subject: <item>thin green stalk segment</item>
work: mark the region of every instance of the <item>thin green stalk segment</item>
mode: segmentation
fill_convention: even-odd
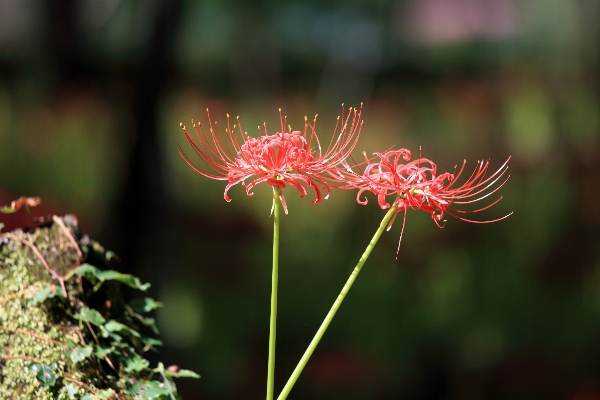
[[[273,400],[274,392],[275,353],[276,341],[276,328],[277,306],[278,272],[279,234],[279,219],[280,215],[279,208],[279,204],[280,186],[274,186],[273,189],[274,196],[273,203],[274,229],[273,240],[273,254],[272,277],[271,307],[270,318],[269,352],[268,365],[267,388],[266,400]]]
[[[350,289],[377,242],[388,225],[397,208],[397,203],[395,203],[386,214],[381,222],[379,227],[351,274],[334,303],[305,352],[283,389],[277,400],[285,400],[289,394],[291,390],[315,349]]]

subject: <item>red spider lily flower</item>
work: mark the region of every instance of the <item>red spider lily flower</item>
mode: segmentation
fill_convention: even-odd
[[[200,124],[193,124],[196,135],[197,143],[191,136],[185,126],[180,124],[188,141],[202,162],[200,166],[191,161],[180,147],[179,154],[190,167],[203,176],[213,179],[227,181],[223,197],[228,203],[232,199],[227,195],[230,188],[241,183],[245,188],[248,196],[253,196],[252,190],[257,184],[265,182],[273,187],[277,186],[283,189],[288,184],[297,189],[302,199],[307,193],[307,188],[314,188],[316,195],[315,204],[323,200],[322,189],[327,192],[325,199],[329,197],[333,182],[342,182],[347,174],[343,166],[338,166],[350,155],[358,140],[362,126],[361,114],[362,104],[360,109],[351,108],[346,115],[342,105],[342,115],[338,118],[333,135],[325,151],[322,150],[321,143],[316,133],[316,116],[311,124],[305,116],[303,132],[293,131],[290,125],[286,131],[287,117],[283,117],[279,109],[281,130],[270,136],[264,123],[265,134],[255,138],[249,136],[242,128],[239,118],[232,128],[228,114],[225,135],[221,134],[217,123],[213,123],[207,110],[209,125],[209,134],[207,135]],[[288,209],[281,190],[280,199],[286,215]]]
[[[405,164],[401,162],[411,160],[411,152],[405,149],[387,151],[383,153],[374,153],[380,160],[374,163],[365,156],[365,169],[362,175],[356,175],[345,188],[358,188],[357,200],[358,204],[367,205],[368,199],[361,200],[361,195],[368,190],[377,195],[379,205],[383,210],[392,207],[387,201],[388,196],[394,196],[393,202],[398,202],[397,213],[404,211],[404,218],[398,248],[399,250],[406,219],[406,213],[408,209],[422,210],[430,214],[438,227],[443,228],[446,222],[443,218],[445,213],[464,221],[475,223],[489,223],[498,221],[510,216],[512,212],[505,216],[497,219],[480,221],[468,219],[462,216],[469,213],[477,213],[492,207],[500,201],[501,197],[483,207],[473,210],[454,208],[455,205],[471,204],[484,199],[493,194],[503,186],[510,176],[503,177],[507,170],[510,158],[494,173],[486,177],[490,161],[480,161],[468,179],[460,186],[455,186],[465,168],[466,159],[457,173],[445,173],[437,175],[436,166],[431,160],[421,157]],[[396,217],[393,217],[388,227],[388,231]]]

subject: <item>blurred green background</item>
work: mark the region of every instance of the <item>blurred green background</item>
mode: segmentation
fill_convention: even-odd
[[[240,186],[231,190],[232,203],[223,201],[224,183],[205,179],[188,168],[177,154],[177,142],[191,155],[178,122],[205,121],[208,106],[213,119],[225,123],[225,114],[239,115],[246,128],[264,123],[275,131],[281,106],[293,128],[301,128],[304,116],[319,113],[319,134],[328,140],[343,103],[354,107],[364,101],[364,126],[356,154],[404,146],[435,161],[442,172],[467,159],[469,168],[488,157],[494,170],[511,154],[510,181],[500,190],[505,199],[482,217],[494,219],[514,210],[514,216],[495,224],[475,225],[452,219],[440,230],[426,213],[409,212],[400,255],[394,260],[400,224],[384,235],[289,398],[300,399],[600,399],[600,70],[600,2],[593,0],[394,0],[301,1],[83,0],[0,0],[0,199],[3,205],[21,195],[42,196],[41,212],[77,214],[81,228],[121,256],[119,268],[152,283],[151,294],[166,304],[157,316],[165,345],[157,359],[199,372],[203,379],[178,381],[185,399],[258,399],[264,397],[267,357],[272,227],[270,187],[260,185],[249,199]],[[338,192],[315,206],[288,187],[286,193],[290,214],[282,218],[276,392],[282,387],[384,215],[371,195],[369,206],[358,206],[354,193]]]

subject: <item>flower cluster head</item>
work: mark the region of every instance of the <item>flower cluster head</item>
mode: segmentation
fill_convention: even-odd
[[[361,114],[362,104],[360,109],[351,108],[346,115],[342,105],[342,115],[338,119],[332,137],[324,151],[316,132],[317,115],[311,123],[305,116],[303,132],[293,130],[287,123],[287,117],[283,117],[280,110],[280,130],[270,136],[264,123],[264,135],[258,126],[259,137],[251,137],[242,128],[239,116],[235,125],[231,126],[228,114],[224,136],[220,130],[217,123],[213,123],[207,110],[209,126],[209,134],[205,132],[201,124],[193,123],[196,139],[192,138],[185,126],[181,125],[186,138],[202,162],[198,165],[191,161],[180,147],[179,153],[189,166],[202,175],[212,179],[228,181],[224,193],[225,201],[231,201],[228,192],[231,187],[241,183],[245,188],[248,196],[253,196],[252,190],[257,184],[265,182],[273,187],[285,188],[288,184],[299,191],[302,199],[306,195],[308,187],[316,192],[315,204],[328,197],[331,189],[337,183],[343,183],[347,174],[345,168],[340,166],[350,155],[358,140],[362,126]],[[281,190],[279,198],[287,215],[287,206]],[[327,192],[323,198],[322,190]]]
[[[459,207],[483,200],[497,191],[505,184],[509,177],[505,176],[510,158],[495,172],[487,177],[490,161],[480,161],[467,180],[458,187],[457,183],[465,170],[466,160],[458,172],[437,174],[437,167],[430,159],[420,157],[410,162],[411,152],[405,149],[387,151],[383,153],[374,153],[374,159],[366,158],[364,172],[360,175],[355,175],[349,182],[347,188],[358,188],[357,200],[359,204],[366,205],[369,200],[360,198],[367,191],[376,194],[379,206],[383,209],[390,208],[389,200],[397,205],[396,213],[388,226],[389,230],[398,212],[404,211],[404,219],[398,249],[399,249],[408,209],[422,210],[430,214],[437,225],[442,228],[445,224],[444,215],[448,214],[461,220],[474,223],[488,223],[507,218],[511,213],[501,218],[490,220],[474,220],[463,217],[469,213],[478,213],[491,207],[500,201],[502,196],[480,208],[472,210],[463,209]]]

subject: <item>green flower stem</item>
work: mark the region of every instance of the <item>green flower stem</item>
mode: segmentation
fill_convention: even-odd
[[[277,306],[278,271],[279,237],[279,219],[280,215],[279,208],[279,204],[280,186],[274,186],[273,189],[274,193],[273,206],[274,225],[273,244],[272,286],[271,299],[270,327],[269,344],[268,372],[267,381],[267,400],[273,400],[274,392],[275,353],[276,341],[276,328]]]
[[[388,225],[397,208],[397,203],[395,203],[386,214],[381,222],[379,227],[351,274],[334,303],[305,352],[283,389],[277,400],[285,400],[298,378],[325,332],[347,294],[357,277],[363,266],[377,242]]]

